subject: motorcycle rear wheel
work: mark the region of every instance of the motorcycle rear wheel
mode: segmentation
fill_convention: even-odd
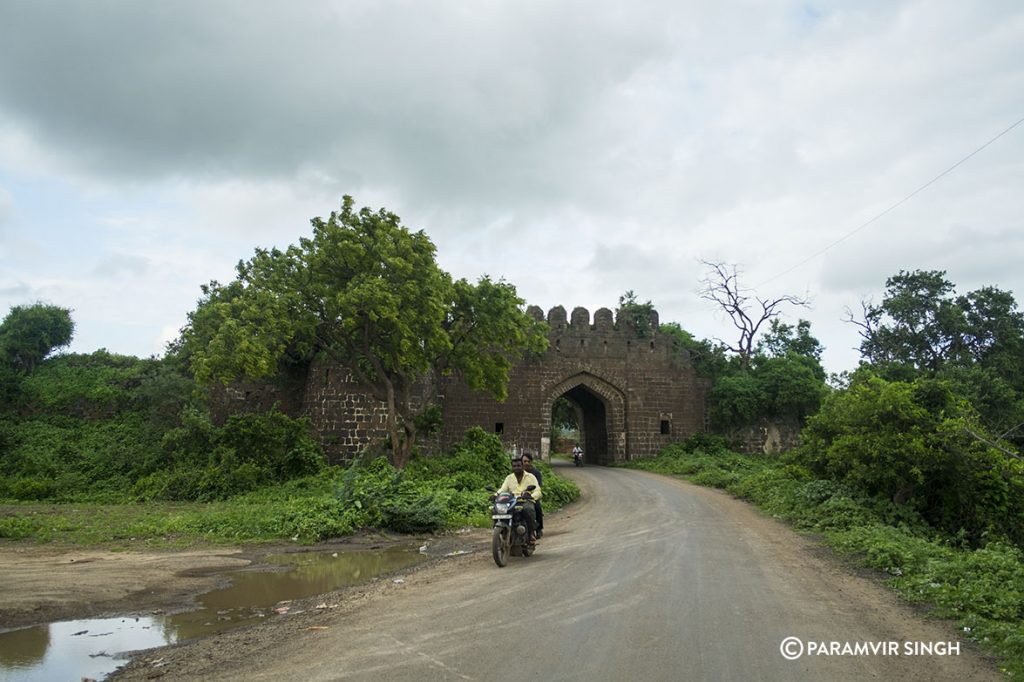
[[[507,540],[509,529],[499,526],[494,526],[492,534],[492,555],[495,562],[498,567],[504,567],[507,563],[509,551],[509,544]]]

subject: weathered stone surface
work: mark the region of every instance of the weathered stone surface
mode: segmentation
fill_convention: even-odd
[[[455,375],[422,384],[416,400],[434,402],[442,407],[443,429],[427,446],[445,447],[459,441],[466,429],[475,426],[499,434],[508,447],[527,448],[548,456],[552,403],[563,394],[575,405],[583,423],[584,451],[589,462],[602,463],[655,455],[663,446],[706,430],[706,406],[709,381],[697,376],[685,351],[673,351],[671,338],[658,332],[642,338],[625,325],[616,329],[611,309],[601,308],[595,312],[592,326],[588,309],[575,307],[569,321],[562,305],[548,311],[549,348],[543,355],[524,358],[511,369],[507,400],[499,402],[484,393],[472,391]],[[255,401],[256,387],[240,385],[224,392],[222,409],[233,411],[264,409],[276,399],[289,414],[309,416],[331,461],[348,459],[369,444],[387,439],[385,405],[368,395],[345,368],[314,362],[305,375],[277,386],[263,385]],[[533,305],[527,312],[536,319],[543,319],[543,312]]]

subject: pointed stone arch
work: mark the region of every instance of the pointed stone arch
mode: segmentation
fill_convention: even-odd
[[[571,394],[570,399],[579,404],[585,413],[584,419],[590,421],[584,449],[588,462],[603,464],[626,459],[626,400],[624,391],[608,381],[589,372],[584,371],[576,373],[557,382],[545,390],[541,408],[541,418],[544,434],[550,433],[553,402],[563,395]]]

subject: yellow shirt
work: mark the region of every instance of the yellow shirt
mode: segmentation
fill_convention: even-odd
[[[541,491],[540,486],[536,478],[530,473],[524,471],[522,481],[517,481],[514,473],[507,476],[498,492],[509,491],[513,493],[518,497],[531,485],[536,486],[534,490],[530,491],[531,498],[535,501],[541,499]]]

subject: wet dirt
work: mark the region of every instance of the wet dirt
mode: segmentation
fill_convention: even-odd
[[[419,541],[408,536],[364,535],[311,546],[279,543],[245,547],[216,547],[158,551],[115,551],[99,548],[62,547],[0,540],[0,632],[58,621],[128,615],[171,614],[201,607],[199,595],[226,587],[232,580],[231,572],[239,569],[276,571],[275,566],[262,563],[266,556],[295,552],[308,553],[392,548]],[[425,539],[427,557],[434,559],[476,548],[485,540],[484,530],[464,531]]]

